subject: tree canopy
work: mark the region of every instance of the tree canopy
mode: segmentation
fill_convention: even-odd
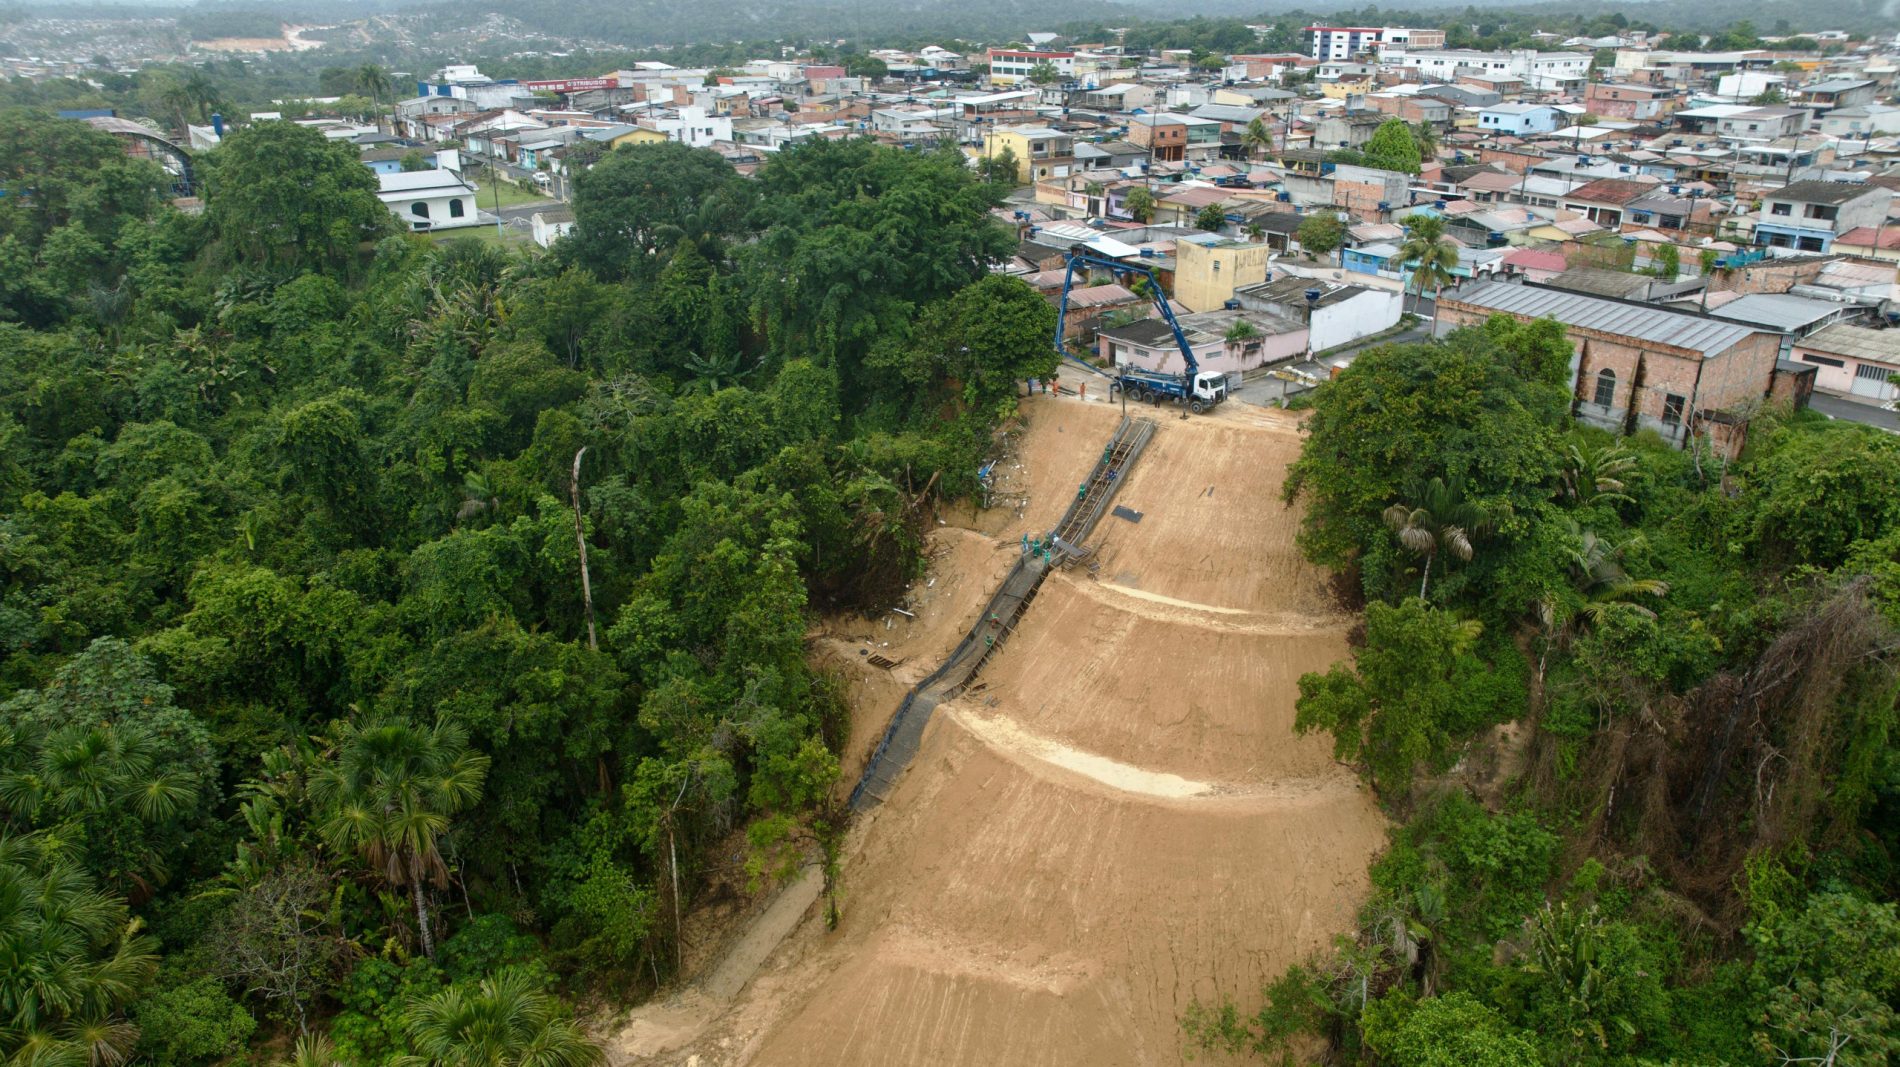
[[[1403,120],[1393,117],[1381,124],[1361,150],[1366,166],[1409,174],[1418,174],[1421,169],[1421,146],[1414,130]]]
[[[884,610],[920,572],[932,508],[971,491],[1025,380],[1053,372],[1054,310],[1032,287],[990,270],[1014,245],[992,213],[1001,196],[952,150],[909,152],[849,139],[778,152],[748,181],[716,154],[668,144],[617,149],[575,182],[576,231],[549,254],[523,255],[481,241],[399,233],[354,149],[289,122],[249,123],[203,155],[205,215],[188,216],[162,200],[163,178],[82,123],[5,111],[8,183],[37,182],[47,196],[0,198],[0,246],[19,266],[0,308],[0,495],[0,878],[9,943],[31,948],[6,993],[5,1056],[104,1064],[132,1055],[183,1067],[308,1030],[299,1055],[313,1062],[592,1064],[599,1052],[570,1016],[566,998],[609,986],[639,996],[672,978],[689,912],[739,840],[744,869],[771,879],[811,846],[836,856],[844,824],[834,800],[847,718],[838,689],[805,655],[813,610]],[[70,267],[85,284],[58,292],[42,279]]]

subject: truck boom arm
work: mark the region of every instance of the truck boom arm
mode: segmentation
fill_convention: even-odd
[[[1071,246],[1066,258],[1066,270],[1060,300],[1054,346],[1059,354],[1065,354],[1063,344],[1069,296],[1078,265],[1106,270],[1118,277],[1136,276],[1146,278],[1150,285],[1150,295],[1162,318],[1169,327],[1182,355],[1190,389],[1200,369],[1191,347],[1169,304],[1154,269],[1142,265],[1127,263],[1107,257],[1078,244]]]

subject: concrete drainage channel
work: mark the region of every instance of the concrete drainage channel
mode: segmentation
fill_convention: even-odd
[[[1086,553],[1082,547],[1156,429],[1154,420],[1123,418],[1075,499],[1049,535],[1047,554],[1025,553],[1006,576],[968,633],[938,668],[910,690],[894,716],[849,800],[853,811],[866,811],[884,799],[915,755],[934,707],[962,693],[1013,631],[1050,569]]]

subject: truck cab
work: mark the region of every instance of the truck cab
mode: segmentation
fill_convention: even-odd
[[[1211,404],[1224,401],[1228,394],[1229,379],[1227,373],[1212,371],[1200,371],[1195,376],[1193,395]]]

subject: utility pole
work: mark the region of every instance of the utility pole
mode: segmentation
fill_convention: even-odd
[[[491,189],[494,195],[495,214],[498,238],[505,238],[504,224],[500,214],[499,193],[500,165],[499,161],[490,168]]]

